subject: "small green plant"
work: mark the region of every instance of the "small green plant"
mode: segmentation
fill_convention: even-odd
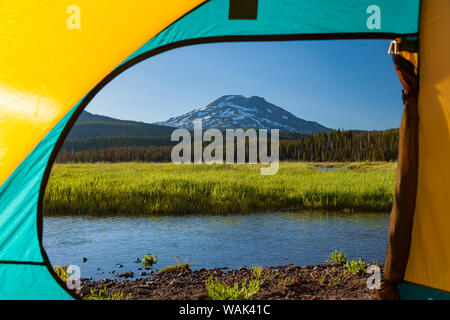
[[[364,272],[366,268],[366,263],[363,262],[360,257],[360,259],[358,260],[351,260],[347,262],[344,266],[346,269],[345,273],[359,274]]]
[[[92,288],[90,291],[90,295],[84,298],[84,300],[129,300],[131,296],[124,297],[123,291],[117,292],[108,292],[105,285],[105,287],[104,288],[99,290],[96,294]]]
[[[263,270],[264,269],[260,266],[255,266],[250,269],[252,270],[250,270],[253,276],[254,277],[259,280],[262,278]]]
[[[142,266],[145,268],[151,268],[155,263],[156,265],[157,260],[157,256],[153,254],[146,254],[141,260]]]
[[[285,288],[294,284],[296,281],[294,277],[287,277],[278,281],[278,286],[281,287]]]
[[[252,279],[247,283],[247,279],[244,280],[240,289],[238,283],[234,283],[233,287],[228,286],[222,282],[217,279],[217,277],[213,280],[211,275],[208,280],[205,281],[208,293],[211,299],[216,300],[250,300],[260,289],[261,283],[262,282],[256,279]]]
[[[328,286],[335,286],[341,284],[345,282],[345,276],[344,272],[341,271],[337,276],[331,276],[328,282]]]
[[[179,258],[175,256],[175,261],[176,259],[177,264],[171,266],[163,267],[160,272],[165,273],[182,273],[187,274],[191,273],[191,271],[190,267],[191,263],[186,262],[180,263],[178,259]]]
[[[328,263],[332,263],[344,265],[347,261],[347,258],[345,254],[344,254],[342,250],[339,252],[336,250],[329,255],[327,260],[325,261]]]
[[[269,281],[267,282],[274,281],[275,275],[275,271],[272,269],[266,269],[263,273],[264,277],[263,278],[264,281]]]
[[[68,266],[69,265],[62,266],[54,265],[53,268],[54,271],[57,275],[63,282],[67,282],[68,278],[68,276],[66,270]]]
[[[326,276],[328,275],[324,274],[318,278],[318,282],[322,285],[326,279],[328,277]]]

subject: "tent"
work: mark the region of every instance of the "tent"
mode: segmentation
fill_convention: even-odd
[[[394,63],[404,87],[403,95],[405,107],[400,130],[400,149],[394,205],[391,214],[391,222],[384,277],[379,295],[383,298],[420,299],[450,298],[450,15],[450,0],[440,0],[168,0],[92,0],[26,1],[4,0],[0,7],[0,299],[71,299],[76,298],[54,273],[42,245],[42,202],[50,170],[61,145],[82,110],[101,88],[126,69],[147,58],[178,47],[194,44],[233,41],[271,41],[312,39],[367,39],[380,38],[393,40]]]

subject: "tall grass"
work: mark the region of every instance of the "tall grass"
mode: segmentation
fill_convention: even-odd
[[[90,215],[111,214],[136,214],[140,215],[191,214],[197,213],[218,214],[266,211],[285,209],[321,209],[359,211],[388,211],[393,203],[396,163],[375,163],[282,163],[277,174],[272,176],[260,176],[260,165],[181,165],[154,163],[82,164],[58,164],[53,167],[44,200],[44,213],[48,215],[55,214],[86,214]],[[338,168],[327,172],[316,170],[315,165]]]

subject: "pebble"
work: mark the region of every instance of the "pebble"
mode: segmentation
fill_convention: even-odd
[[[174,287],[180,286],[184,283],[183,282],[177,279],[172,280],[169,284],[171,286],[176,286]]]
[[[320,267],[316,266],[313,268],[313,271],[323,271],[324,269]]]
[[[76,290],[76,294],[81,296],[82,297],[90,293],[90,288],[86,286],[82,286]]]
[[[134,289],[136,288],[147,289],[151,287],[148,285],[136,285],[132,287]]]
[[[290,266],[287,266],[285,270],[286,272],[290,272],[295,270],[295,267],[292,265],[288,265]]]
[[[134,277],[134,273],[132,272],[124,272],[116,275],[119,277],[126,277],[124,278]]]

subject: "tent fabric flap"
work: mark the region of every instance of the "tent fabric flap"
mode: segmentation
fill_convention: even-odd
[[[391,213],[391,218],[388,248],[386,256],[385,269],[385,280],[389,282],[383,283],[383,287],[379,294],[384,299],[393,299],[398,298],[398,293],[395,292],[395,284],[399,283],[403,280],[409,254],[411,233],[414,213],[417,188],[418,154],[418,128],[419,124],[418,111],[418,76],[416,70],[418,67],[406,58],[410,58],[414,63],[416,54],[406,53],[404,58],[401,53],[393,55],[393,61],[403,87],[403,93],[404,111],[399,131],[399,151],[394,200],[394,204]]]
[[[424,0],[422,6],[420,37],[419,123],[419,132],[418,179],[416,203],[409,256],[404,278],[409,283],[450,292],[450,196],[450,62],[450,0]]]

